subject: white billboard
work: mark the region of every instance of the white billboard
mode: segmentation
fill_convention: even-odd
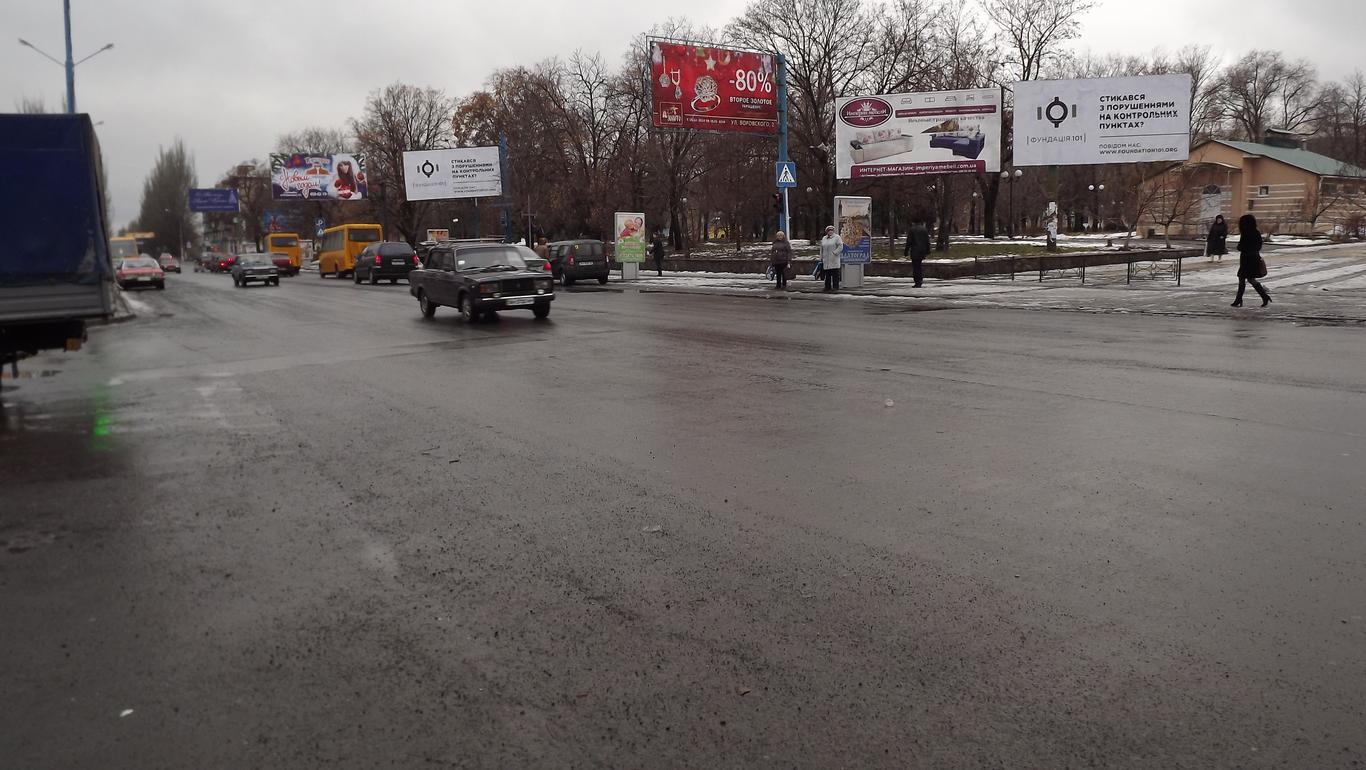
[[[406,199],[412,201],[498,196],[502,194],[499,147],[481,147],[403,152]]]
[[[990,88],[980,89],[840,98],[836,100],[836,165],[838,178],[850,179],[945,173],[995,173],[1000,169],[1001,128],[1000,91]]]
[[[1189,156],[1189,136],[1191,117],[1191,77],[1187,74],[1023,82],[1014,84],[1014,161],[1017,166],[1107,164],[1186,160]]]

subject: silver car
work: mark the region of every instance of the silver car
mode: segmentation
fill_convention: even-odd
[[[257,281],[267,285],[278,286],[280,278],[278,269],[269,255],[260,253],[239,254],[231,268],[231,273],[236,287],[245,287],[249,282]]]

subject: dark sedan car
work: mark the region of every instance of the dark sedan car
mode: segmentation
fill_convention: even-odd
[[[549,243],[549,259],[554,277],[567,287],[579,280],[595,279],[601,284],[607,284],[610,274],[610,261],[603,242],[595,240],[569,240]]]
[[[422,267],[409,274],[410,293],[417,298],[422,314],[430,319],[442,305],[458,308],[467,323],[476,323],[481,316],[503,310],[531,310],[537,319],[548,317],[554,294],[553,279],[543,272],[527,269],[527,261],[539,259],[525,246],[482,243],[445,243],[431,248]]]
[[[278,269],[267,254],[256,253],[239,255],[232,266],[231,271],[235,286],[244,287],[251,282],[258,282],[269,285],[278,286],[280,278]]]
[[[371,244],[365,247],[357,257],[352,275],[356,284],[366,281],[373,285],[384,279],[388,279],[391,284],[397,283],[398,279],[407,279],[411,271],[417,267],[418,259],[416,251],[406,243],[385,241]]]

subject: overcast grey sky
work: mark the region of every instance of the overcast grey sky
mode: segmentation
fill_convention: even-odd
[[[77,106],[98,121],[118,226],[136,215],[142,183],[159,147],[181,136],[195,155],[200,183],[207,187],[236,161],[268,155],[278,135],[312,125],[339,126],[360,112],[367,92],[394,81],[441,88],[456,97],[479,87],[491,70],[585,49],[617,61],[635,35],[670,17],[685,15],[698,24],[721,26],[744,10],[745,0],[634,0],[479,0],[238,0],[229,3],[188,0],[72,0],[74,49],[77,60],[110,41],[117,46],[77,68]],[[1086,19],[1078,51],[1144,53],[1158,47],[1174,50],[1188,43],[1208,44],[1229,60],[1254,47],[1274,48],[1316,62],[1322,77],[1337,79],[1364,65],[1356,34],[1342,31],[1362,21],[1362,0],[1102,0]],[[22,97],[41,98],[57,110],[65,93],[62,69],[17,43],[18,36],[63,59],[61,0],[0,0],[5,39],[0,39],[0,111],[10,111]]]

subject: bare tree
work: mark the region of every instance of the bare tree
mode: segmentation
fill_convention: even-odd
[[[1221,80],[1219,89],[1223,115],[1234,123],[1240,136],[1249,141],[1261,141],[1269,128],[1297,129],[1308,123],[1313,111],[1314,68],[1305,61],[1289,62],[1277,51],[1258,50],[1250,52],[1228,69]]]
[[[369,94],[362,117],[351,121],[358,151],[365,154],[370,178],[370,199],[380,212],[387,230],[391,223],[409,244],[416,244],[421,224],[432,207],[431,202],[409,202],[404,194],[402,153],[406,151],[447,148],[452,142],[452,120],[455,110],[455,103],[442,90],[395,83]]]
[[[1169,169],[1152,180],[1155,190],[1150,200],[1151,207],[1149,212],[1155,222],[1164,226],[1165,248],[1171,249],[1171,226],[1178,223],[1187,224],[1192,213],[1196,211],[1199,200],[1198,188],[1195,183],[1198,170],[1191,166],[1182,164]]]
[[[1061,51],[1061,44],[1076,37],[1080,18],[1096,4],[1091,0],[982,0],[982,7],[1004,40],[1004,48],[1009,52],[1011,64],[1017,65],[1019,80],[1033,80],[1038,78],[1047,64],[1056,60]]]
[[[145,179],[137,222],[139,229],[151,229],[155,234],[146,245],[154,251],[166,251],[183,258],[184,244],[180,242],[181,234],[193,239],[194,225],[188,209],[188,189],[197,185],[193,156],[178,137],[169,148],[160,148],[155,163]]]
[[[1185,73],[1191,75],[1191,142],[1195,144],[1213,137],[1221,121],[1219,63],[1209,47],[1192,45],[1181,49],[1171,64],[1170,72]]]

